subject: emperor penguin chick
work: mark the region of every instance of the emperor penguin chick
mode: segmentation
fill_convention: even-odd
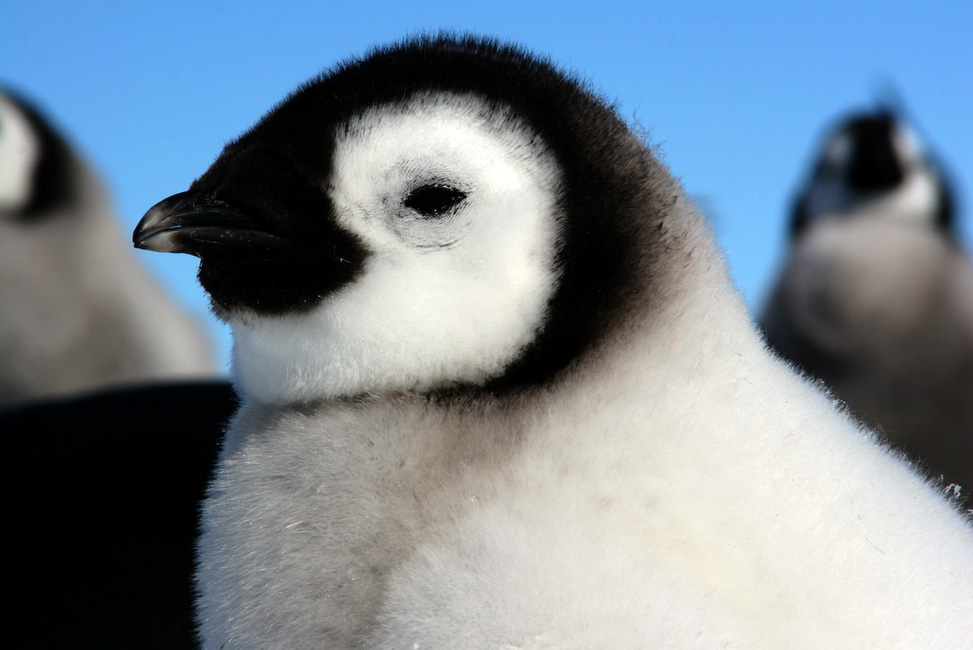
[[[709,229],[683,190],[612,108],[577,80],[519,48],[472,37],[415,38],[338,66],[299,88],[226,149],[189,190],[154,205],[133,235],[138,247],[199,255],[199,279],[233,331],[235,382],[244,402],[229,428],[204,508],[197,580],[200,630],[205,648],[531,649],[758,648],[965,648],[973,634],[973,531],[951,503],[765,348],[729,278]]]
[[[760,317],[770,344],[804,371],[825,382],[856,416],[882,431],[893,442],[907,451],[932,477],[973,490],[973,267],[954,230],[954,200],[939,168],[902,119],[886,111],[855,115],[841,122],[827,138],[807,184],[798,197],[792,217],[790,251]]]
[[[33,399],[73,394],[119,384],[166,378],[212,376],[217,373],[215,357],[201,323],[173,303],[160,285],[149,276],[126,243],[105,187],[92,168],[35,108],[11,92],[0,89],[0,304],[0,407]]]

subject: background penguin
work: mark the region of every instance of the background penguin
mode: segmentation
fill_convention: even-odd
[[[201,633],[205,648],[375,648],[966,648],[973,633],[973,530],[951,503],[835,407],[832,401],[767,351],[731,282],[708,227],[676,181],[610,107],[581,84],[520,49],[473,38],[414,39],[341,65],[304,85],[229,146],[192,187],[152,207],[133,235],[139,247],[201,256],[199,279],[233,332],[235,380],[243,405],[229,428],[203,514],[198,574]]]
[[[796,200],[792,218],[790,252],[762,311],[761,322],[771,346],[802,369],[825,382],[856,416],[876,427],[920,462],[932,477],[973,489],[973,268],[955,233],[954,200],[941,172],[904,122],[887,110],[855,115],[842,121],[827,137],[805,187]]]
[[[0,89],[0,304],[0,407],[30,399],[71,394],[117,384],[149,380],[214,376],[217,372],[215,356],[201,323],[177,307],[143,268],[126,243],[112,210],[107,190],[90,166],[36,109],[8,90]]]

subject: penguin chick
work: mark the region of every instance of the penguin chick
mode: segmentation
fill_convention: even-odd
[[[201,324],[173,304],[125,244],[106,189],[91,167],[35,108],[9,91],[0,89],[0,303],[0,407],[32,399],[65,395],[123,383],[164,378],[212,376],[217,372],[215,357]]]
[[[197,579],[200,632],[205,648],[531,649],[608,648],[963,648],[973,635],[973,531],[953,505],[763,346],[704,221],[677,182],[608,104],[572,77],[520,48],[473,37],[437,36],[409,40],[345,63],[302,86],[235,141],[191,187],[149,209],[133,236],[138,247],[200,256],[199,280],[234,333],[234,378],[243,403],[230,426],[204,507]]]
[[[788,256],[765,305],[760,319],[770,344],[800,368],[825,382],[855,415],[882,432],[916,459],[932,477],[973,489],[973,266],[955,234],[954,203],[942,173],[903,121],[887,111],[855,115],[841,123],[827,138],[809,179],[796,202],[791,224],[792,238]]]

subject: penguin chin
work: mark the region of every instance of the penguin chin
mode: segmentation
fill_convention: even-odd
[[[811,223],[819,223],[831,220],[839,221],[862,220],[882,221],[890,223],[929,229],[937,228],[936,220],[941,207],[941,191],[935,178],[928,171],[913,171],[896,187],[886,191],[855,194],[851,189],[830,187],[814,188],[808,193],[808,208]]]
[[[228,318],[234,338],[232,360],[234,381],[243,394],[261,403],[299,403],[385,392],[429,392],[447,390],[460,386],[479,386],[500,375],[517,359],[536,334],[541,313],[530,314],[528,310],[492,310],[499,318],[491,322],[471,323],[467,321],[439,322],[437,327],[409,327],[412,323],[390,323],[385,319],[334,311],[330,302],[354,302],[355,296],[338,295],[310,312],[276,317],[254,316],[245,312],[231,311]],[[369,304],[360,305],[359,314],[367,314]]]

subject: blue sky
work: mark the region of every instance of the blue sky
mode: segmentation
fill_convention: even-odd
[[[960,192],[963,237],[970,242],[969,210],[973,163],[973,3],[953,0],[785,3],[777,1],[738,3],[691,1],[643,3],[425,2],[137,2],[6,1],[0,9],[0,79],[37,101],[96,164],[112,188],[123,228],[130,232],[148,206],[184,188],[214,160],[221,148],[299,83],[348,56],[422,30],[452,29],[478,32],[520,42],[589,79],[605,96],[616,100],[624,116],[644,127],[672,170],[709,213],[735,279],[752,307],[758,306],[784,251],[784,222],[787,205],[824,128],[847,110],[872,106],[877,99],[897,94],[921,133],[947,165]],[[138,253],[186,306],[209,320],[224,361],[229,355],[229,334],[208,315],[206,298],[195,283],[196,262],[192,257]]]

